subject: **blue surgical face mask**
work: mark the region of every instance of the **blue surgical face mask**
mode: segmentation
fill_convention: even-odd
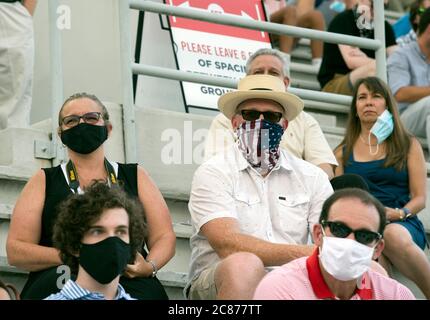
[[[377,120],[370,130],[368,138],[370,151],[371,154],[374,155],[378,152],[378,146],[384,141],[392,134],[394,127],[393,117],[391,113],[387,110],[386,110],[379,116],[378,116]],[[370,134],[372,134],[376,137],[377,141],[377,148],[375,153],[372,153],[370,142]]]
[[[338,1],[336,0],[331,3],[329,8],[334,11],[338,13],[343,12],[345,10],[346,6],[344,2],[342,1]]]

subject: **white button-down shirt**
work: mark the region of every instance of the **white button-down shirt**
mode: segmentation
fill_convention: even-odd
[[[189,279],[194,279],[201,271],[219,261],[219,257],[199,230],[204,224],[214,219],[227,217],[237,219],[242,233],[275,243],[298,244],[307,244],[309,236],[309,231],[318,220],[323,202],[332,194],[333,190],[327,176],[321,169],[282,150],[278,163],[272,171],[264,178],[252,168],[239,151],[235,144],[221,153],[202,164],[197,170],[194,176],[190,198],[189,207],[192,219],[193,234],[190,240],[192,252]]]

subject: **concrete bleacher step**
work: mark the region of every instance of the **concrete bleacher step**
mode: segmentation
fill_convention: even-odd
[[[20,168],[5,166],[0,165],[0,203],[5,204],[14,204],[18,196],[25,184],[32,174],[32,170],[28,170]]]
[[[349,110],[349,107],[344,105],[328,103],[315,100],[311,100],[303,99],[304,103],[304,108],[306,112],[310,113],[314,116],[321,126],[340,127],[346,127],[347,118]],[[334,119],[332,123],[328,123],[324,120],[320,121],[323,117],[326,117],[329,116]]]
[[[294,48],[291,53],[291,60],[306,61],[310,61],[312,60],[312,56],[310,51],[306,48],[299,46],[295,48]]]
[[[318,68],[312,65],[311,62],[312,58],[309,46],[310,42],[309,39],[300,39],[297,46],[292,50],[291,55],[290,73],[292,81],[290,86],[299,88],[320,91],[320,85],[317,80]]]

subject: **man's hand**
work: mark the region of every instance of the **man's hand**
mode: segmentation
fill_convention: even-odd
[[[367,57],[366,54],[357,47],[351,47],[351,50],[347,53],[351,56],[356,57]]]
[[[404,211],[400,212],[392,208],[386,207],[385,206],[386,213],[386,217],[388,221],[397,221],[401,219],[401,215],[403,212]]]

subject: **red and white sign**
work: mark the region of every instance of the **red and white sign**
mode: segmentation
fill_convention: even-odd
[[[171,16],[169,18],[179,70],[218,77],[240,79],[245,75],[245,64],[250,55],[258,49],[271,47],[270,39],[268,33],[236,27]],[[182,7],[188,7],[226,15],[234,15],[260,21],[266,21],[262,0],[165,0],[167,4]],[[184,82],[182,83],[186,106],[216,109],[219,96],[231,89],[200,84]]]

